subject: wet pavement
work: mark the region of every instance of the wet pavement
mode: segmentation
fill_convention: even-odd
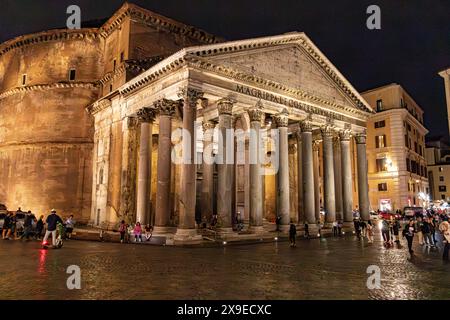
[[[296,248],[290,248],[287,242],[227,246],[222,248],[191,248],[165,247],[77,241],[67,241],[61,250],[41,250],[38,242],[0,241],[0,299],[450,299],[450,264],[445,264],[441,259],[441,251],[431,251],[418,245],[415,238],[415,258],[409,261],[406,247],[385,249],[378,234],[374,244],[363,243],[354,237],[300,240]],[[81,290],[68,290],[66,283],[69,276],[66,272],[69,265],[78,265],[81,270]],[[377,265],[381,271],[381,288],[369,290],[366,285],[368,277],[367,268],[371,265]]]

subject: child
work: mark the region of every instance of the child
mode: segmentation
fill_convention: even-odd
[[[147,224],[145,228],[145,235],[146,241],[149,241],[152,237],[153,227],[148,224]]]
[[[124,220],[122,220],[119,226],[120,238],[120,242],[123,243],[125,239],[125,234],[127,231],[127,226]]]
[[[137,222],[135,226],[133,231],[135,238],[135,242],[138,242],[138,238],[139,239],[141,243],[142,241],[142,228],[140,222]]]

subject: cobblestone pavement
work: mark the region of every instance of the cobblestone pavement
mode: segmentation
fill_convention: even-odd
[[[223,248],[178,248],[76,241],[68,241],[62,250],[40,250],[38,242],[0,241],[0,299],[305,299],[450,299],[450,264],[445,264],[441,259],[441,251],[431,251],[415,243],[416,258],[409,260],[406,247],[385,249],[378,234],[375,243],[371,245],[358,240],[354,237],[307,240],[298,241],[297,248],[290,248],[287,242],[227,246]],[[78,265],[81,269],[81,290],[68,290],[66,284],[68,276],[66,270],[69,265]],[[369,265],[378,265],[381,270],[381,289],[368,290],[366,284],[368,276],[366,272]]]

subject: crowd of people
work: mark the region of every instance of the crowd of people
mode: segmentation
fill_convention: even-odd
[[[414,252],[412,248],[414,237],[417,235],[419,245],[428,247],[432,249],[437,248],[439,240],[436,237],[437,233],[441,233],[441,240],[443,247],[443,259],[448,261],[450,245],[450,235],[449,218],[446,213],[437,213],[429,209],[426,213],[418,215],[406,220],[401,217],[401,211],[395,214],[390,214],[388,219],[380,215],[379,226],[381,230],[384,246],[388,248],[394,245],[394,243],[400,244],[402,238],[406,239],[408,246],[408,250],[412,257]],[[368,243],[373,243],[373,235],[374,227],[372,219],[365,223],[361,218],[354,216],[354,225],[356,236],[361,239],[367,238]]]
[[[43,244],[47,242],[49,237],[52,236],[52,245],[55,246],[57,237],[62,237],[65,239],[71,239],[75,223],[72,214],[65,221],[57,214],[54,208],[45,220],[44,215],[40,215],[38,219],[31,211],[23,212],[20,207],[16,212],[8,212],[4,217],[2,229],[2,240],[24,240],[28,241],[33,240],[43,241]],[[23,215],[22,219],[18,218]]]
[[[125,220],[121,220],[118,230],[120,234],[120,243],[127,243],[131,242],[131,235],[135,236],[134,237],[134,242],[143,242],[143,239],[145,239],[145,242],[150,242],[153,235],[153,227],[149,223],[143,228],[140,222],[136,222],[134,225],[130,225],[125,222]]]

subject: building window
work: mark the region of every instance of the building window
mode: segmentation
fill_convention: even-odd
[[[380,121],[374,123],[375,127],[376,128],[381,128],[385,127],[385,120]]]
[[[439,181],[442,182],[444,181],[444,176],[439,176]]]
[[[439,192],[446,192],[446,186],[444,185],[445,186],[440,185],[439,188]]]
[[[408,140],[409,142],[408,137],[408,136],[406,133],[405,138],[405,145],[408,149],[409,147]]]
[[[69,81],[75,81],[76,77],[76,71],[75,69],[71,69],[69,72]]]
[[[124,52],[121,52],[120,57],[120,61],[123,62],[124,60]]]
[[[380,100],[377,100],[376,103],[376,111],[379,112],[383,111],[383,106],[381,98]]]
[[[387,146],[386,143],[386,135],[382,135],[380,136],[376,136],[375,139],[376,148],[385,148]]]
[[[408,122],[407,124],[407,130],[410,131],[411,131],[411,126]]]
[[[26,84],[27,76],[28,75],[24,74],[22,76],[22,86],[25,86]]]
[[[411,172],[410,161],[407,157],[406,162],[406,167],[408,172]]]
[[[116,64],[117,66],[116,59],[114,59],[113,62],[113,71],[117,70],[116,69]]]
[[[377,172],[381,172],[388,171],[387,163],[387,159],[385,158],[383,159],[376,159],[376,164]]]
[[[109,91],[112,92],[113,90],[113,86],[114,85],[110,84]]]
[[[416,186],[413,182],[412,187],[413,185],[413,192],[416,192]]]
[[[444,194],[442,194],[441,197],[442,200],[446,200],[446,195]]]
[[[379,184],[378,185],[378,191],[387,191],[387,183],[381,183]]]

